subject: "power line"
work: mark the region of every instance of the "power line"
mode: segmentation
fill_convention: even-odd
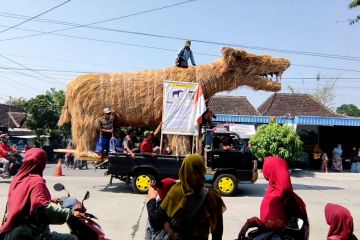
[[[59,7],[71,1],[72,0],[68,0],[50,9],[35,16],[29,18],[24,21],[12,26],[8,27],[8,28],[1,31],[0,30],[0,34],[14,28],[19,26],[36,18],[49,12],[54,10]]]
[[[24,75],[32,78],[35,79],[42,81],[52,83],[52,84],[55,82],[47,80],[36,77],[37,76],[30,75],[26,73],[17,71],[16,68],[12,68],[2,64],[0,64],[0,69],[8,69],[13,70],[17,73],[21,73],[19,74]],[[63,82],[61,85],[65,85]],[[23,68],[27,70],[29,69]],[[57,84],[59,84],[58,82]]]
[[[53,73],[52,73],[52,78],[57,78],[55,79],[66,81],[66,82],[71,80],[78,75],[74,74],[71,75],[69,74]],[[9,75],[23,75],[22,73],[10,72],[12,70],[1,69],[0,70],[4,70],[5,71],[0,71],[0,74]],[[64,77],[59,77],[59,76],[63,76]],[[57,76],[54,76],[55,75]],[[65,78],[66,77],[68,78]]]
[[[179,50],[177,49],[173,49],[157,47],[147,45],[133,44],[122,42],[111,41],[107,40],[97,39],[87,37],[83,37],[71,35],[59,34],[54,33],[54,35],[79,39],[87,40],[106,43],[129,46],[145,48],[152,49],[167,51],[176,52]],[[298,64],[292,63],[293,66],[301,67],[305,67],[321,69],[334,70],[341,71],[356,72],[360,72],[360,70],[348,69],[339,68],[335,68],[319,66],[310,65]],[[210,56],[221,57],[221,55],[215,54],[197,52],[193,52],[199,55]],[[27,29],[19,28],[18,29],[27,31],[38,32],[42,32],[40,31]],[[0,25],[0,27],[5,27],[2,25]]]
[[[24,36],[17,37],[9,39],[4,39],[4,41],[32,37],[41,35],[46,34],[50,34],[54,33],[73,29],[78,28],[92,28],[96,29],[103,30],[102,28],[98,27],[92,27],[92,25],[108,22],[121,19],[139,15],[164,9],[196,1],[197,0],[189,0],[187,1],[186,1],[161,7],[155,8],[148,10],[143,11],[122,16],[103,20],[86,24],[79,24],[66,22],[49,20],[51,24],[52,23],[66,25],[71,25],[72,27],[55,30],[46,32],[41,32],[41,33]]]
[[[99,73],[99,72],[79,70],[56,69],[50,69],[32,68],[34,69],[30,69],[30,70],[40,72],[46,72],[65,73],[85,74],[88,73]],[[353,80],[360,79],[360,77],[321,77],[320,80],[335,80],[340,79],[349,80]],[[319,78],[315,77],[283,77],[282,80],[290,79],[291,80],[316,80]],[[16,70],[23,71],[29,70],[28,68],[22,68],[3,66],[1,67],[0,65],[0,69],[12,70]]]
[[[26,66],[11,59],[0,54],[0,58],[1,57],[24,68],[28,70],[36,73],[46,77],[52,79],[52,78],[44,74],[33,69],[29,68]],[[65,84],[55,79],[53,79],[53,81],[59,84]],[[37,79],[39,79],[38,77]]]
[[[44,61],[57,62],[72,63],[84,65],[89,65],[105,67],[109,67],[128,68],[137,68],[134,66],[127,66],[110,64],[106,64],[90,62],[86,62],[69,60],[59,59],[47,58],[39,57],[27,56],[23,56],[11,54],[5,54],[8,56],[19,58],[32,59]],[[33,66],[35,66],[34,64]]]
[[[302,51],[283,49],[272,48],[244,45],[229,43],[210,41],[203,40],[197,39],[192,39],[193,42],[226,46],[231,46],[259,50],[264,50],[268,51],[295,54],[305,55],[319,57],[339,59],[346,60],[356,61],[360,61],[360,57],[356,57],[343,55],[333,54],[321,53],[306,51]],[[56,21],[57,24],[74,25],[73,27],[55,30],[54,31],[42,32],[35,34],[24,36],[16,37],[5,39],[1,39],[0,41],[14,40],[29,37],[36,36],[44,34],[52,34],[61,31],[82,27],[108,31],[118,32],[130,34],[141,35],[145,36],[162,38],[176,40],[186,40],[187,38],[178,37],[147,33],[119,29],[100,27],[91,26],[91,25],[114,20],[112,19],[105,20],[87,24],[80,24]],[[128,15],[122,17],[128,17]],[[52,19],[48,21],[53,21]],[[183,3],[190,2],[188,1]]]
[[[34,21],[49,23],[58,24],[62,25],[73,26],[74,28],[85,27],[98,24],[107,22],[117,20],[124,18],[140,15],[169,8],[176,6],[185,4],[190,2],[194,2],[197,0],[190,0],[182,2],[181,2],[156,8],[151,9],[147,10],[118,17],[108,19],[95,22],[87,24],[80,24],[62,21],[48,19],[42,18],[38,18]],[[30,16],[8,13],[4,12],[0,12],[0,13],[4,15],[1,16],[7,17],[21,19],[26,19],[30,18]],[[70,29],[59,29],[59,31],[64,31]],[[47,33],[42,33],[45,34]]]
[[[25,86],[24,84],[17,81],[13,79],[11,79],[5,76],[1,75],[0,76],[0,77],[8,80],[12,82],[12,83],[16,83],[17,85],[22,87],[27,90],[31,89],[32,90],[36,92],[36,93],[41,92],[42,92],[42,90],[36,89],[32,87],[28,86]],[[3,82],[1,83],[6,85],[12,86],[8,83],[10,82]]]
[[[294,66],[303,67],[314,68],[318,68],[330,70],[346,71],[356,72],[360,72],[360,70],[347,69],[341,68],[324,67],[322,66],[307,65],[299,64],[291,64]]]

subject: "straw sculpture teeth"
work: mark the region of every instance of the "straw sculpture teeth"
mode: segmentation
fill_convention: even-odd
[[[78,77],[71,81],[67,88],[65,104],[58,124],[62,125],[68,123],[72,123],[72,137],[76,147],[76,155],[79,156],[92,154],[98,133],[97,129],[98,119],[101,115],[103,107],[111,107],[116,113],[115,127],[150,127],[155,128],[161,124],[163,97],[163,80],[168,80],[184,82],[196,82],[202,85],[205,95],[205,99],[209,99],[218,92],[231,91],[242,86],[246,86],[254,89],[275,92],[281,89],[281,77],[283,73],[290,65],[290,61],[283,58],[276,58],[269,55],[255,55],[242,50],[238,50],[231,48],[222,48],[223,56],[214,62],[187,68],[172,67],[158,70],[148,70],[136,72],[87,74]],[[176,145],[180,155],[190,153],[190,138],[185,136],[169,136],[169,143],[173,150]]]

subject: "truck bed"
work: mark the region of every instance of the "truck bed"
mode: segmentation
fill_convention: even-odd
[[[156,178],[162,179],[167,177],[178,178],[178,173],[182,162],[185,156],[158,155],[154,157],[146,155],[138,154],[133,158],[127,155],[123,154],[110,154],[108,158],[108,174],[118,177],[135,176],[138,172],[144,173],[144,172],[152,174]]]

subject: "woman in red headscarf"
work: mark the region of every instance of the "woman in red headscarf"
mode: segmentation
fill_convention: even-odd
[[[325,215],[327,223],[330,227],[327,237],[327,240],[357,240],[356,236],[354,235],[353,234],[353,219],[349,210],[339,205],[335,204],[328,203],[325,207]]]
[[[304,235],[301,239],[308,239],[308,221],[305,204],[297,194],[293,192],[288,166],[285,160],[279,157],[266,157],[264,161],[263,170],[263,174],[266,180],[270,182],[266,193],[263,199],[260,209],[260,218],[254,217],[248,219],[242,228],[237,239],[245,239],[245,235],[248,229],[254,227],[282,232],[287,222],[292,217],[299,218],[304,220]]]
[[[63,208],[51,203],[52,202],[50,194],[46,186],[46,183],[42,176],[47,162],[47,156],[44,150],[37,148],[32,148],[26,152],[22,166],[17,174],[12,181],[9,190],[7,208],[0,230],[0,234],[4,236],[4,240],[18,240],[52,239],[77,240],[76,236],[69,234],[60,234],[55,232],[51,233],[49,228],[49,224],[64,224],[70,216],[80,216],[79,212]]]
[[[146,240],[150,239],[154,239],[155,236],[160,236],[162,233],[164,236],[165,232],[161,231],[164,225],[158,223],[158,212],[157,212],[159,208],[161,203],[164,199],[171,188],[176,182],[176,180],[172,178],[166,178],[157,183],[152,182],[149,188],[148,195],[147,209],[148,211],[148,221],[149,219],[146,229],[146,234],[145,238]]]

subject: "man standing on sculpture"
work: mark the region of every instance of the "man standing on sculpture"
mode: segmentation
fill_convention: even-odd
[[[102,160],[106,157],[109,151],[109,147],[111,136],[112,138],[113,128],[114,116],[112,116],[112,112],[110,108],[104,108],[103,112],[103,116],[99,118],[99,130],[100,134],[97,145],[96,146],[96,152],[100,154]]]
[[[190,58],[193,66],[196,66],[193,55],[191,48],[190,50],[191,42],[192,41],[188,40],[186,41],[184,46],[179,52],[176,59],[176,66],[183,68],[188,68],[188,59]]]

